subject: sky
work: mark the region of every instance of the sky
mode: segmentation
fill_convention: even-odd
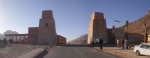
[[[7,30],[11,30],[16,31],[21,34],[26,33],[28,33],[28,27],[38,27],[39,25],[39,19],[41,18],[43,9],[44,10],[52,10],[53,12],[54,20],[55,18],[56,30],[57,34],[61,35],[67,38],[67,41],[73,40],[74,39],[80,36],[80,35],[87,34],[88,32],[89,23],[91,19],[91,14],[94,12],[100,12],[104,13],[104,18],[106,19],[107,27],[108,28],[110,28],[115,24],[116,28],[117,27],[124,25],[126,20],[130,20],[128,21],[130,22],[134,21],[143,16],[148,13],[147,12],[149,9],[150,11],[150,0],[0,0],[0,33],[2,34]],[[119,20],[122,21],[121,23],[114,23],[114,19],[115,20]]]

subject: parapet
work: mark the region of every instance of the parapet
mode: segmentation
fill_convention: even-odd
[[[104,17],[103,13],[99,12],[94,12],[92,15],[92,20],[97,19],[102,19],[100,18],[104,19]]]
[[[51,10],[43,10],[42,13],[42,18],[49,18],[53,17],[53,14]]]

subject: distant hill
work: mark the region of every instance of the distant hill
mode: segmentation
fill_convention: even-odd
[[[71,41],[73,42],[77,42],[82,44],[85,43],[88,37],[88,34],[83,34],[85,35],[82,35],[77,38]]]
[[[4,34],[20,34],[18,32],[10,30],[6,30],[8,31],[4,32]]]
[[[0,34],[0,39],[4,39],[5,37],[6,36],[4,34],[14,34],[20,34],[18,32],[10,30],[6,30],[3,34]]]

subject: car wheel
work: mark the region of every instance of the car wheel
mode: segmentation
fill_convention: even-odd
[[[140,56],[140,53],[137,49],[136,54],[136,55]]]

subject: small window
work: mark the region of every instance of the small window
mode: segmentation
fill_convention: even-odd
[[[48,27],[48,23],[45,23],[45,27]]]

